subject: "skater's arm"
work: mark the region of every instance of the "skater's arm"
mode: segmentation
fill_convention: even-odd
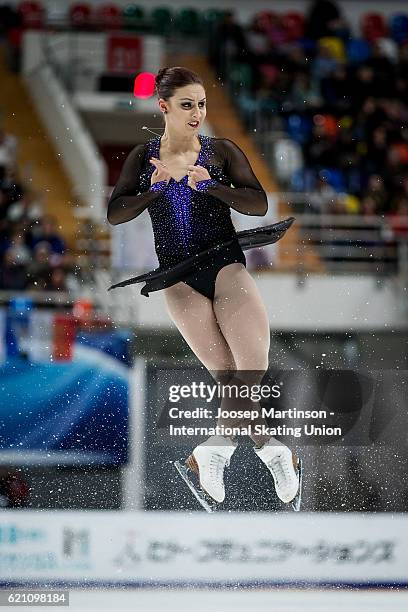
[[[206,189],[200,189],[200,185],[198,185],[199,190],[204,190],[210,195],[216,197],[227,204],[232,208],[246,215],[251,215],[264,216],[268,209],[267,195],[256,177],[246,156],[242,150],[234,143],[228,139],[221,139],[220,144],[222,143],[222,151],[225,162],[224,170],[226,174],[230,179],[233,187],[225,185],[213,180],[208,180]]]
[[[129,154],[124,164],[118,181],[112,193],[108,203],[107,214],[107,219],[110,224],[115,225],[129,221],[135,218],[143,212],[148,206],[152,202],[158,198],[165,185],[156,182],[148,191],[140,194],[139,179],[142,169],[145,152],[145,145],[141,144],[136,146]]]

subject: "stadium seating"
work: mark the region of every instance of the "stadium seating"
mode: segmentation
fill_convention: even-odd
[[[285,30],[287,39],[289,42],[299,40],[297,39],[303,38],[305,31],[305,20],[304,16],[300,13],[294,12],[290,12],[283,15],[281,21],[283,29]]]
[[[361,29],[363,37],[367,39],[369,42],[373,42],[379,38],[387,37],[388,33],[388,30],[385,18],[381,14],[375,13],[368,13],[363,16],[361,24]]]
[[[175,27],[176,31],[183,35],[195,35],[199,34],[201,26],[201,22],[199,13],[196,9],[190,8],[181,8],[175,15]]]
[[[240,89],[241,91],[250,89],[252,85],[253,74],[251,69],[249,65],[244,63],[237,63],[239,62],[231,64],[229,75],[229,82],[232,86],[232,88]]]
[[[360,64],[364,62],[370,57],[371,53],[371,47],[367,40],[363,39],[350,39],[347,44],[346,51],[347,59],[350,64],[356,65]]]
[[[91,26],[92,22],[93,15],[93,11],[91,5],[86,3],[75,3],[70,5],[69,13],[70,21],[71,26],[75,28],[86,28]]]
[[[390,29],[391,35],[394,40],[399,43],[404,42],[408,40],[408,15],[404,14],[397,14],[392,17],[390,21]]]
[[[25,0],[18,5],[18,12],[21,18],[22,27],[25,29],[38,29],[44,27],[45,17],[45,12],[44,8],[40,3],[33,0]]]
[[[116,4],[105,4],[96,7],[95,16],[95,20],[98,26],[102,29],[121,29],[123,26],[123,17],[121,11]]]
[[[168,34],[172,30],[174,23],[174,16],[172,10],[168,7],[157,7],[153,9],[150,15],[152,29],[152,33],[159,34]]]
[[[123,24],[124,28],[132,30],[140,30],[144,28],[146,23],[146,14],[145,10],[142,6],[134,4],[129,4],[124,8],[122,16],[123,18]]]
[[[320,47],[326,47],[330,52],[332,57],[334,57],[338,62],[343,63],[346,61],[346,55],[343,41],[339,38],[335,37],[322,37],[319,41]]]

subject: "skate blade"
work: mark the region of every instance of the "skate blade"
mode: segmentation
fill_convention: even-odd
[[[209,513],[213,513],[216,509],[217,506],[215,501],[210,498],[201,488],[195,486],[188,474],[189,468],[184,465],[178,461],[174,461],[174,465],[176,469],[193,494],[204,509]]]
[[[297,469],[296,470],[298,478],[299,483],[298,490],[297,494],[291,502],[292,508],[296,511],[300,511],[302,492],[303,469],[302,460],[298,459]]]

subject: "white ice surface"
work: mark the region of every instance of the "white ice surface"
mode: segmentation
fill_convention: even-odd
[[[325,590],[290,590],[284,589],[211,591],[207,590],[119,589],[106,590],[70,590],[70,607],[36,608],[40,610],[74,610],[78,612],[86,612],[90,610],[108,610],[115,612],[122,610],[133,610],[137,612],[207,612],[211,610],[223,612],[273,612],[355,612],[376,612],[408,612],[408,589],[394,590],[377,590],[371,589],[367,591]],[[33,607],[19,607],[19,610],[33,610]]]

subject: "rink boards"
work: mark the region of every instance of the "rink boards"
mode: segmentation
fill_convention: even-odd
[[[241,586],[349,584],[359,586],[375,586],[408,585],[408,517],[402,514],[326,513],[217,513],[210,515],[204,513],[108,511],[43,511],[23,510],[3,510],[0,520],[0,584],[25,585],[44,584],[81,585],[88,584],[150,586],[156,585]]]

